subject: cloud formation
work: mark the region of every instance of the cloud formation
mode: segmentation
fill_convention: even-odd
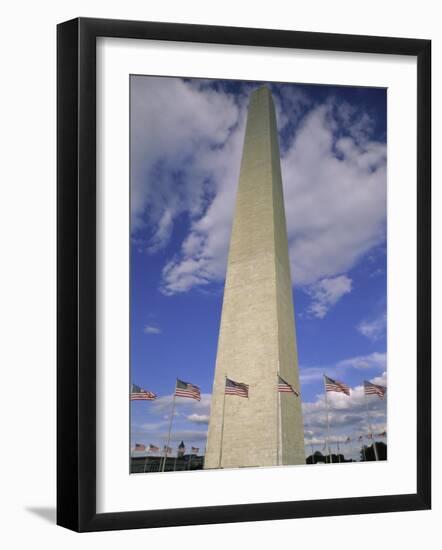
[[[369,320],[364,320],[357,326],[357,330],[364,336],[370,340],[375,341],[380,339],[385,335],[386,325],[387,320],[385,312],[376,318]]]
[[[152,325],[145,325],[143,331],[146,334],[159,334],[161,333],[161,329],[159,327]]]
[[[200,219],[219,188],[223,188],[226,178],[234,179],[229,173],[229,150],[226,146],[233,128],[239,124],[239,111],[232,97],[209,89],[199,90],[178,78],[133,77],[131,81],[131,222],[132,234],[136,235],[140,229],[148,228],[149,232],[145,248],[148,252],[153,253],[167,246],[177,219],[182,214],[188,215],[191,220]],[[225,151],[226,158],[219,154]]]
[[[177,220],[187,219],[188,230],[179,247],[167,258],[162,271],[161,291],[167,295],[185,292],[224,280],[246,117],[247,99],[245,93],[233,96],[221,88],[170,78],[138,78],[132,82],[132,236],[139,249],[151,254],[166,249]],[[280,133],[282,171],[292,276],[294,284],[301,286],[312,296],[311,315],[321,319],[352,287],[347,273],[362,256],[385,239],[386,191],[386,145],[371,139],[374,121],[368,114],[347,103],[331,98],[321,105],[313,105],[301,90],[287,85],[274,94]]]
[[[199,424],[208,424],[209,422],[209,415],[203,415],[194,413],[188,416],[187,415],[187,420],[194,423]]]
[[[354,369],[361,370],[374,369],[382,371],[385,371],[387,364],[387,358],[386,353],[374,352],[367,355],[362,355],[349,358],[339,361],[335,365],[321,366],[315,366],[311,367],[307,366],[300,366],[300,379],[303,385],[317,382],[322,380],[324,373],[332,377],[338,377],[345,375],[345,372]]]
[[[324,278],[317,283],[310,286],[307,292],[312,297],[312,301],[308,309],[308,313],[314,317],[321,319],[325,317],[329,310],[333,306],[346,294],[350,293],[352,289],[352,281],[347,275],[341,275],[333,278]]]
[[[327,396],[329,405],[329,417],[331,440],[344,442],[348,436],[353,440],[360,435],[367,436],[369,430],[363,386],[359,385],[351,389],[350,396],[334,392],[328,392]],[[312,442],[318,444],[325,441],[327,434],[327,412],[324,393],[318,395],[315,401],[303,404],[304,425],[306,438],[306,443]],[[382,432],[387,429],[386,422],[386,401],[374,396],[367,396],[371,427],[375,434]],[[375,383],[386,385],[386,371],[379,376],[369,380]]]
[[[382,370],[386,368],[387,354],[385,353],[374,352],[370,354],[362,356],[358,356],[343,360],[337,363],[337,367],[343,369],[349,368],[362,369],[376,368]]]
[[[207,428],[210,412],[211,394],[201,394],[201,401],[184,398],[176,398],[173,428],[171,435],[171,445],[175,454],[177,445],[183,440],[189,449],[191,445],[204,447],[207,436]],[[151,443],[157,445],[162,449],[168,438],[168,431],[173,395],[165,395],[149,403],[149,422],[132,425],[131,436],[133,442],[145,443],[147,445]]]

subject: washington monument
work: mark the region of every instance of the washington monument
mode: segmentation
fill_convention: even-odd
[[[305,464],[303,420],[300,395],[277,392],[278,376],[298,391],[300,387],[286,224],[275,111],[270,91],[263,86],[251,94],[229,252],[218,345],[205,463],[204,468],[227,468],[300,464]],[[249,385],[248,398],[225,394],[226,378]]]

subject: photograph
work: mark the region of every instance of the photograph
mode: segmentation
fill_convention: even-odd
[[[357,10],[351,0],[269,3],[180,1],[157,3],[80,0],[29,2],[3,4],[2,125],[5,146],[2,161],[2,356],[2,506],[1,547],[28,550],[42,540],[46,550],[151,548],[179,550],[185,543],[215,550],[268,550],[274,544],[313,545],[318,532],[329,550],[355,540],[359,550],[373,550],[373,546],[411,548],[439,538],[442,517],[441,476],[434,460],[442,456],[442,400],[436,395],[442,384],[442,301],[442,217],[437,214],[442,201],[442,120],[438,101],[442,94],[442,37],[438,4],[425,0],[420,4],[369,3]],[[32,389],[25,395],[7,390],[18,386]]]
[[[387,88],[288,82],[263,82],[129,74],[130,141],[130,227],[125,238],[130,239],[130,386],[127,393],[130,413],[129,472],[133,474],[349,463],[387,461]]]

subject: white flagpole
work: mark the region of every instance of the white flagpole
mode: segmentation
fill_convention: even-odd
[[[364,388],[364,397],[366,408],[367,416],[367,420],[369,431],[371,435],[372,443],[374,451],[375,456],[375,460],[378,461],[379,460],[377,447],[375,442],[370,418],[369,411],[367,396],[365,392],[365,386]]]
[[[226,388],[226,384],[227,376],[225,376],[224,390],[223,403],[222,423],[221,428],[221,437],[219,459],[219,468],[221,468],[222,458],[223,445],[224,429],[224,420],[225,408]]]
[[[326,385],[325,379],[326,381],[325,373],[323,376],[324,385],[325,397],[326,410],[327,422],[327,437],[326,439],[329,458],[329,463],[331,464],[330,440],[330,433],[329,414],[328,401]]]
[[[277,395],[276,403],[277,409],[276,413],[277,419],[277,465],[281,464],[280,463],[280,393],[278,388],[279,384],[278,372],[277,374],[277,387],[276,385]]]
[[[192,455],[192,450],[191,448],[191,453],[189,455],[188,468],[186,469],[190,470],[191,461]]]
[[[174,393],[173,397],[172,406],[169,424],[168,437],[166,447],[164,450],[164,455],[162,469],[163,473],[165,471],[165,467],[167,458],[169,443],[170,445],[171,433],[172,425],[174,416],[175,404],[175,397],[176,385],[175,387]]]
[[[176,471],[177,460],[178,456],[178,451],[177,449],[175,458],[174,463],[174,471]]]
[[[149,451],[146,451],[145,459],[144,464],[143,473],[147,472],[146,471],[147,460],[149,456]]]
[[[366,456],[364,442],[362,437],[362,451],[364,459],[365,462],[366,460]]]

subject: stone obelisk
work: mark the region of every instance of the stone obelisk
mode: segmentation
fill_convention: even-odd
[[[270,90],[263,86],[251,94],[230,245],[219,336],[205,463],[205,468],[224,468],[269,466],[283,464],[305,464],[304,439],[301,399],[292,393],[277,393],[278,374],[299,392],[299,378],[293,302],[277,128],[273,102]],[[226,377],[249,385],[249,398],[224,394]]]

